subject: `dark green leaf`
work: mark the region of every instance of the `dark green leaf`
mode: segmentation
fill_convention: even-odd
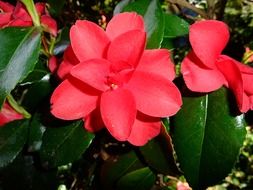
[[[129,3],[133,1],[134,0],[123,0],[125,1],[120,1],[115,8],[113,14],[115,15],[120,13],[124,11],[123,10]]]
[[[42,143],[42,138],[44,133],[46,129],[44,125],[41,123],[40,119],[39,114],[34,114],[34,115],[31,122],[30,123],[29,129],[28,144],[28,151],[31,152],[37,151],[41,149],[40,148]]]
[[[55,16],[59,16],[61,13],[63,9],[64,5],[66,2],[66,0],[60,0],[62,1],[54,0],[49,0],[46,2],[48,2],[50,6],[49,10],[51,14]]]
[[[179,172],[174,159],[173,151],[174,151],[171,143],[171,139],[169,135],[165,130],[163,127],[161,130],[161,134],[152,140],[148,142],[145,146],[141,147],[140,148],[141,153],[149,166],[150,167],[154,169],[159,173],[170,175],[174,175],[179,174]]]
[[[27,120],[18,120],[9,123],[4,126],[0,128],[0,168],[5,166],[12,162],[23,148],[24,145],[27,139],[28,128],[28,124],[29,125]]]
[[[169,38],[173,38],[183,36],[188,34],[189,32],[189,26],[188,22],[187,22],[183,19],[175,15],[171,14],[164,14],[165,26],[164,33],[164,37]]]
[[[111,189],[115,189],[117,181],[123,176],[129,172],[133,171],[140,168],[143,168],[144,166],[140,161],[137,156],[135,152],[131,151],[132,152],[127,153],[108,159],[102,167],[101,174],[100,173],[101,178],[100,178],[103,188],[106,189],[110,190]]]
[[[94,135],[86,131],[83,127],[83,122],[78,121],[64,127],[51,128],[47,128],[43,136],[43,140],[42,145],[40,151],[41,158],[44,166],[54,167],[70,163],[80,158],[81,156],[90,145],[94,137]]]
[[[230,99],[230,95],[225,88],[220,88],[222,89],[209,94],[196,97],[192,97],[188,96],[183,98],[183,106],[180,112],[176,115],[173,123],[175,128],[174,127],[173,141],[180,165],[180,167],[183,171],[187,180],[194,189],[203,189],[218,182],[228,175],[237,159],[239,152],[244,140],[246,132],[243,115],[235,116],[232,114],[232,110],[228,102],[235,102]]]
[[[22,103],[23,106],[30,112],[34,111],[43,100],[48,96],[49,96],[52,91],[52,87],[49,81],[49,75],[46,75],[43,80],[33,83],[29,89],[28,90],[24,97],[24,99]],[[44,101],[43,103],[45,103]]]
[[[130,0],[128,5],[124,6],[123,11],[129,12],[130,11],[134,11],[143,16],[144,18],[145,23],[145,27],[147,34],[148,41],[147,44],[147,48],[151,49],[154,48],[160,48],[163,37],[164,31],[164,15],[160,5],[159,0],[137,0],[132,2]]]
[[[120,179],[117,184],[117,189],[120,190],[130,190],[128,189],[135,190],[150,190],[155,183],[156,179],[156,177],[152,171],[147,167],[145,167],[128,173],[122,177]]]
[[[0,58],[1,56],[0,63],[0,108],[3,103],[7,95],[15,88],[16,84],[20,82],[33,70],[36,63],[38,59],[40,48],[40,31],[36,28],[7,28],[0,30]]]

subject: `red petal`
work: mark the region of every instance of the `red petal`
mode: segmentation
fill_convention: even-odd
[[[221,58],[217,61],[217,66],[220,71],[221,71],[228,82],[228,86],[233,92],[236,98],[238,106],[241,112],[245,112],[248,111],[249,107],[249,102],[248,98],[244,92],[243,85],[242,77],[239,69],[235,63],[232,61],[234,60]]]
[[[170,58],[170,53],[168,50],[164,49],[158,49],[154,50],[144,50],[144,52],[136,69],[139,71],[154,73],[158,75],[160,75],[172,81],[174,79],[175,75],[175,67]]]
[[[204,20],[206,21],[201,21],[194,23],[196,24],[191,25],[189,34],[190,42],[192,46],[193,50],[197,56],[208,68],[212,68],[215,66],[215,62],[218,57],[221,53],[222,51],[225,47],[229,39],[229,33],[228,28],[226,24],[220,21],[210,20]]]
[[[44,16],[40,16],[42,17],[40,18],[42,26],[46,29],[44,30],[50,33],[54,36],[57,36],[57,24],[55,20],[49,16],[47,15],[42,15]]]
[[[0,9],[2,9],[4,13],[8,12],[12,12],[14,10],[14,6],[11,4],[7,2],[0,1]]]
[[[55,90],[51,98],[52,108],[51,113],[52,111],[52,114],[59,118],[67,120],[79,119],[84,117],[87,115],[96,108],[97,101],[99,93],[94,89],[86,85],[78,80],[73,78],[71,78],[64,80]]]
[[[0,28],[2,28],[8,25],[8,24],[11,20],[11,17],[12,13],[0,13]]]
[[[112,64],[112,68],[117,71],[124,69],[128,66],[129,70],[131,68],[135,68],[137,65],[141,57],[144,50],[146,38],[146,36],[145,32],[142,32],[138,30],[134,30],[123,34],[114,39],[111,43],[108,50],[108,60],[113,63]]]
[[[23,119],[23,115],[17,112],[6,102],[3,105],[3,106],[0,112],[0,126],[2,126],[9,122],[20,119]]]
[[[131,30],[140,30],[144,32],[145,31],[143,18],[137,14],[135,13],[122,13],[113,17],[109,23],[108,24],[106,30],[106,32],[110,39],[112,40],[119,36],[120,35],[127,32]]]
[[[247,94],[252,95],[253,95],[253,84],[252,86],[253,79],[253,75],[251,74],[246,74],[242,73],[241,76],[242,74],[243,86],[244,90]]]
[[[141,146],[145,145],[148,141],[157,136],[160,132],[161,127],[161,123],[160,118],[155,117],[151,117],[138,112],[137,115],[137,117],[133,126],[132,129],[131,133],[128,139],[127,140],[132,144],[136,146]]]
[[[175,85],[170,81],[162,76],[151,73],[147,73],[139,71],[139,72],[136,71],[129,82],[126,86],[134,95],[136,102],[138,110],[150,116],[159,117],[165,117],[173,115],[179,110],[182,104],[181,95],[179,91]]]
[[[129,136],[136,117],[136,106],[134,98],[132,94],[128,90],[120,88],[117,89],[112,91],[108,91],[102,94],[101,98],[101,102],[100,109],[103,121],[106,127],[113,137],[120,141],[124,141],[128,139]]]
[[[109,72],[109,68],[110,64],[107,60],[101,59],[91,59],[84,62],[82,62],[75,66],[71,69],[71,75],[77,78],[87,84],[99,90],[104,91],[108,89],[109,87],[107,84],[107,79]]]
[[[103,127],[104,129],[104,124],[101,117],[100,111],[99,109],[95,109],[95,110],[91,112],[88,116],[86,116],[84,120],[85,120],[84,123],[85,121],[85,126],[83,127],[87,128],[85,129],[91,132],[96,132],[102,129]]]
[[[58,66],[58,61],[56,56],[51,56],[49,59],[48,63],[48,67],[51,73],[54,73],[56,70]]]
[[[82,21],[78,20],[75,25],[71,27],[70,32],[71,45],[75,54],[80,61],[84,61],[88,59],[95,58],[103,58],[106,52],[106,48],[109,44],[109,40],[104,31],[97,25],[91,22],[87,21]]]
[[[199,65],[201,64],[199,59],[195,56],[193,52],[190,52],[184,59],[181,66],[181,72],[183,75],[184,80],[188,88],[193,91],[200,92],[210,92],[218,89],[224,84],[226,84],[226,80],[222,74],[218,69],[209,69],[203,68]]]
[[[64,79],[69,73],[73,66],[79,63],[79,61],[76,57],[73,51],[71,46],[68,46],[64,53],[63,60],[61,64],[60,64],[58,69],[57,71],[57,75],[62,79]]]
[[[28,12],[26,10],[22,3],[19,1],[18,1],[15,8],[13,12],[13,16],[12,16],[14,20],[19,19],[25,22],[32,22],[32,19]]]
[[[41,3],[36,3],[35,5],[38,15],[41,16],[43,14],[45,14],[46,5],[47,4],[43,3],[39,2]]]

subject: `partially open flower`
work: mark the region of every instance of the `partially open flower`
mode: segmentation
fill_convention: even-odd
[[[200,92],[210,92],[219,89],[223,85],[224,85],[232,90],[236,98],[238,106],[241,112],[246,112],[250,109],[253,109],[253,89],[250,81],[253,81],[253,68],[245,65],[221,53],[225,47],[229,39],[229,33],[227,25],[223,22],[212,20],[203,21],[197,22],[190,27],[190,42],[192,46],[192,50],[185,58],[182,63],[181,71],[187,86],[190,90]]]
[[[52,113],[57,117],[68,120],[84,118],[85,122],[85,128],[90,131],[96,131],[105,126],[111,134],[119,141],[128,141],[133,144],[138,146],[143,145],[150,139],[158,135],[161,127],[160,117],[167,117],[173,115],[179,110],[182,103],[181,96],[179,91],[172,81],[175,76],[174,66],[170,59],[170,55],[169,51],[164,49],[144,50],[146,42],[146,35],[143,18],[135,13],[122,13],[112,18],[105,31],[95,24],[88,21],[77,21],[70,31],[71,46],[73,50],[69,49],[67,50],[69,54],[75,54],[76,58],[69,59],[66,67],[69,73],[66,78],[56,89],[53,94],[51,99],[52,107]]]

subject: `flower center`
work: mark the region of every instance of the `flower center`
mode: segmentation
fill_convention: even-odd
[[[0,14],[3,14],[4,13],[3,9],[0,8]]]

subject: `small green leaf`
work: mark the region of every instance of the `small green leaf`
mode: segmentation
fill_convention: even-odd
[[[135,1],[131,1],[126,5],[124,4],[123,12],[127,12],[134,11],[143,16],[144,17],[145,25],[145,29],[147,33],[148,42],[147,43],[147,48],[151,49],[154,48],[160,48],[163,37],[164,31],[164,15],[160,5],[159,0],[137,0]]]
[[[229,103],[235,101],[230,99],[230,95],[227,89],[221,88],[222,89],[209,94],[196,96],[192,95],[189,95],[183,98],[183,107],[175,117],[173,123],[174,128],[173,141],[180,166],[187,180],[194,189],[200,189],[201,190],[211,185],[213,185],[219,182],[226,177],[233,167],[239,154],[239,151],[243,143],[246,133],[243,115],[233,115],[231,111],[232,111]]]
[[[117,189],[120,190],[130,190],[128,189],[135,190],[148,190],[152,188],[152,186],[154,186],[156,179],[156,177],[152,171],[147,167],[145,167],[128,173],[122,177],[120,179],[117,184]]]
[[[160,173],[168,175],[175,175],[180,173],[177,168],[176,163],[174,159],[173,150],[174,152],[171,142],[171,138],[167,132],[165,131],[164,126],[161,130],[161,134],[152,140],[148,142],[145,146],[141,147],[140,146],[141,155],[142,153],[144,159],[151,168],[156,170],[159,174]]]
[[[28,127],[28,120],[18,120],[9,123],[4,126],[3,125],[0,129],[0,168],[1,168],[7,165],[13,161],[23,148],[24,145],[27,139]]]
[[[43,136],[42,143],[40,151],[40,155],[44,166],[51,167],[55,167],[70,163],[79,159],[83,153],[84,153],[91,143],[94,137],[94,135],[86,131],[83,127],[83,122],[78,121],[64,127],[51,128],[47,128]]]
[[[164,37],[169,38],[173,38],[183,36],[188,34],[189,32],[189,23],[187,22],[183,19],[175,15],[171,14],[164,14],[165,26],[164,33]]]
[[[1,107],[7,95],[15,88],[16,84],[20,82],[33,70],[36,63],[38,59],[40,48],[40,31],[36,27],[28,28],[12,28],[11,27],[0,30],[0,58],[1,56],[0,63],[0,107]]]
[[[102,185],[104,189],[109,189],[107,190],[114,189],[115,189],[116,184],[119,179],[123,176],[129,172],[134,171],[137,169],[142,168],[145,166],[141,163],[136,154],[134,151],[130,151],[130,152],[111,158],[107,160],[106,161],[103,165],[101,169],[101,173],[100,176],[101,176],[100,180]]]

